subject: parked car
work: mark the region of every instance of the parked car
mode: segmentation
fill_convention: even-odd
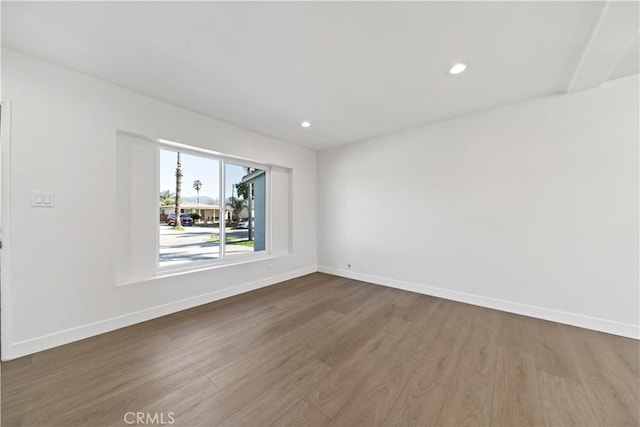
[[[236,228],[241,229],[248,229],[249,225],[249,223],[248,219],[245,219],[245,220],[238,222]],[[255,225],[255,221],[256,220],[252,219],[252,227],[256,226]]]
[[[183,226],[193,226],[193,219],[187,214],[183,213],[181,214],[180,215],[180,221]],[[175,215],[174,213],[170,213],[167,218],[166,223],[169,225],[174,226],[175,224]]]

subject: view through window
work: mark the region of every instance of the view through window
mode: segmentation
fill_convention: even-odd
[[[266,187],[267,171],[237,162],[227,163],[224,158],[200,155],[162,148],[160,152],[159,197],[159,267],[182,267],[194,263],[199,263],[258,252],[266,250],[267,223],[266,218]]]

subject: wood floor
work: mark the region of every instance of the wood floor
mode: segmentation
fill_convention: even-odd
[[[136,413],[143,413],[142,421],[187,426],[301,426],[443,425],[514,426],[639,426],[640,365],[638,341],[317,273],[2,364],[2,426],[26,425],[93,426],[119,426],[135,420]]]

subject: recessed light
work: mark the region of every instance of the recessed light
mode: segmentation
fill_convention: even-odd
[[[462,63],[457,63],[452,66],[449,71],[450,74],[453,75],[459,74],[466,70],[467,66],[466,64],[461,62]]]
[[[309,128],[311,125],[312,124],[308,121],[303,121],[301,124],[301,126],[305,128]]]

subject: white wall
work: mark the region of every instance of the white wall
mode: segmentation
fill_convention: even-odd
[[[316,235],[319,231],[318,255],[323,271],[631,336],[638,336],[639,297],[638,284],[638,77],[620,79],[593,91],[538,99],[322,152],[316,169],[317,153],[208,118],[113,85],[9,50],[2,50],[2,98],[12,101],[11,147],[3,146],[3,190],[2,353],[5,360],[316,270]],[[285,234],[292,254],[253,263],[116,286],[116,130],[171,140],[292,168],[290,233]],[[54,209],[31,208],[32,190],[55,192],[57,205]]]
[[[99,80],[4,49],[2,55],[2,100],[12,100],[11,160],[3,156],[3,168],[11,170],[10,184],[4,183],[4,221],[9,215],[10,238],[3,251],[2,352],[4,360],[136,322],[314,271],[316,267],[316,153],[194,113]],[[115,282],[116,252],[116,130],[180,142],[224,153],[292,168],[292,221],[288,237],[291,254],[238,266],[233,266],[119,286]],[[55,192],[56,208],[31,208],[32,190]]]
[[[319,153],[319,249],[320,270],[458,300],[630,336],[638,336],[639,313],[638,164],[639,120],[638,75],[606,83],[602,88],[571,95],[560,95],[537,99],[325,151]]]

